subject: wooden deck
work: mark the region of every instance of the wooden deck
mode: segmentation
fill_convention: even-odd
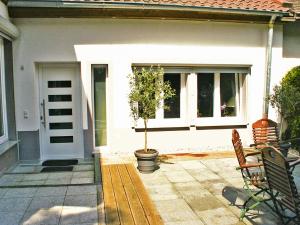
[[[159,214],[151,200],[136,170],[132,164],[114,164],[110,165],[101,165],[104,198],[105,220],[107,225],[117,224],[128,225],[158,225],[163,224],[162,220]]]

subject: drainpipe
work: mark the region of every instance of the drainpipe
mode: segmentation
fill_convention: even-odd
[[[268,97],[270,93],[270,88],[271,72],[272,52],[273,36],[273,32],[274,24],[276,19],[276,15],[273,15],[270,20],[268,26],[268,40],[266,52],[266,60],[265,79],[265,87],[263,98],[263,117],[266,118],[268,117],[269,106]]]

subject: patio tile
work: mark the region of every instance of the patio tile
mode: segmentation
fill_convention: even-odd
[[[24,176],[23,182],[24,181],[33,181],[46,180],[48,178],[49,174],[27,174],[25,175]]]
[[[22,219],[23,215],[23,212],[17,212],[13,211],[15,212],[0,212],[0,221],[1,225],[16,225],[20,223],[18,222]]]
[[[38,172],[39,170],[40,169],[36,167],[38,166],[18,166],[11,171],[14,173],[29,173]]]
[[[8,174],[4,175],[0,178],[0,186],[3,183],[5,183],[9,181],[11,182],[15,182],[22,181],[24,177],[23,173],[22,175],[18,174],[15,174],[11,175],[13,174],[6,175]]]
[[[72,178],[92,178],[94,177],[94,173],[91,171],[86,171],[82,172],[73,172],[73,174]]]
[[[185,171],[170,171],[166,173],[165,172],[166,177],[170,180],[170,182],[176,183],[177,182],[188,182],[195,181],[195,180],[190,174]]]
[[[213,194],[217,194],[222,193],[222,192],[224,188],[229,186],[230,185],[223,180],[224,179],[218,179],[220,180],[209,181],[203,182],[203,187],[207,189],[207,190]]]
[[[221,178],[216,174],[207,169],[203,170],[188,170],[188,172],[192,177],[200,182],[206,181],[209,180],[216,180]]]
[[[0,188],[0,198],[2,198],[9,189],[5,188]]]
[[[52,208],[47,210],[43,210],[31,211],[26,212],[22,220],[21,225],[57,225],[59,222],[60,216],[62,211],[62,207],[54,207]]]
[[[62,211],[60,223],[62,225],[70,225],[86,223],[97,223],[98,219],[98,215],[96,207],[95,208],[79,207],[64,206]]]
[[[11,198],[28,197],[33,197],[37,190],[37,188],[12,188],[8,189],[8,190],[3,197],[4,198]]]
[[[184,198],[185,200],[188,204],[195,212],[204,211],[210,209],[215,209],[219,208],[223,206],[224,205],[211,194],[203,197],[198,197],[190,196],[192,197],[185,196]]]
[[[71,206],[88,207],[95,207],[97,204],[97,196],[95,195],[67,195],[64,202],[64,206]]]
[[[189,221],[172,222],[168,222],[164,224],[166,225],[204,225],[201,220],[191,220]]]
[[[62,207],[63,205],[64,200],[64,196],[49,196],[45,197],[34,197],[27,210],[28,211],[35,211],[45,209],[49,209],[53,207]]]
[[[70,183],[73,184],[93,184],[94,182],[94,178],[72,178]]]
[[[45,185],[67,185],[71,183],[71,179],[66,178],[64,179],[48,179],[45,181]]]
[[[30,203],[31,199],[32,198],[4,198],[0,199],[0,212],[20,212],[25,211]]]
[[[198,211],[197,213],[206,224],[221,225],[236,225],[239,221],[239,219],[227,209],[222,207],[219,208],[218,208],[202,211]]]
[[[160,166],[160,171],[164,172],[175,171],[183,171],[184,169],[181,165],[177,163],[172,164],[168,164],[162,163],[158,166]]]
[[[94,166],[92,165],[76,165],[75,167],[74,165],[73,171],[89,171],[87,170],[93,171],[94,170]]]
[[[56,172],[58,173],[53,173],[49,174],[48,180],[49,179],[71,179],[73,173],[71,172]]]
[[[42,187],[38,188],[37,192],[36,192],[35,196],[64,196],[66,194],[67,188],[66,186],[61,186],[63,187]]]
[[[190,206],[182,199],[177,199],[173,200],[167,200],[155,201],[156,207],[159,212],[161,212],[163,211],[167,213],[170,212],[183,211],[187,211],[191,210]]]
[[[184,169],[188,170],[192,169],[191,170],[203,169],[207,169],[207,167],[201,162],[197,160],[190,160],[188,161],[179,161],[178,164],[180,164]]]
[[[67,193],[66,195],[83,195],[81,194],[88,195],[93,195],[97,194],[96,186],[94,185],[85,185],[83,186],[68,186]]]
[[[43,185],[45,182],[45,180],[36,180],[32,181],[23,181],[15,183],[15,186],[36,186]]]
[[[156,200],[166,200],[175,199],[179,198],[178,193],[174,188],[172,185],[168,184],[164,184],[162,185],[155,185],[147,187],[147,189],[150,195],[151,199],[155,201]]]

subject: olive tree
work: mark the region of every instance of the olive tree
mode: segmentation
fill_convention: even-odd
[[[133,73],[129,74],[128,78],[129,78],[130,93],[129,94],[129,101],[131,113],[135,121],[142,118],[144,125],[144,151],[147,152],[148,151],[147,142],[147,128],[148,120],[155,117],[156,110],[162,107],[165,109],[168,109],[168,105],[162,104],[163,100],[171,98],[175,95],[175,90],[171,88],[170,83],[168,82],[164,82],[163,75],[164,77],[164,72],[163,68],[159,67],[150,66],[150,67],[137,68],[133,68]]]

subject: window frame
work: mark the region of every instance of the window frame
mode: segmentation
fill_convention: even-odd
[[[0,136],[0,144],[2,144],[7,141],[8,141],[8,127],[7,114],[6,95],[5,75],[5,71],[4,66],[5,68],[4,55],[4,50],[3,39],[4,38],[0,37],[0,77],[1,93],[2,107],[0,110],[2,110],[2,118],[1,118],[3,122],[3,134],[4,135]]]
[[[235,66],[226,67],[216,66],[198,66],[184,67],[168,66],[164,67],[164,73],[169,73],[180,74],[181,78],[180,99],[180,118],[164,118],[164,109],[161,108],[156,111],[156,117],[148,120],[148,128],[165,128],[188,127],[204,127],[215,126],[217,127],[238,125],[246,125],[247,109],[248,78],[250,74],[250,65],[241,66],[237,65]],[[214,115],[213,117],[197,117],[197,96],[198,92],[197,87],[197,73],[214,73]],[[236,92],[237,116],[222,117],[220,108],[221,104],[220,93],[220,73],[235,73],[235,78]],[[133,127],[138,129],[144,127],[142,119],[135,122]]]

